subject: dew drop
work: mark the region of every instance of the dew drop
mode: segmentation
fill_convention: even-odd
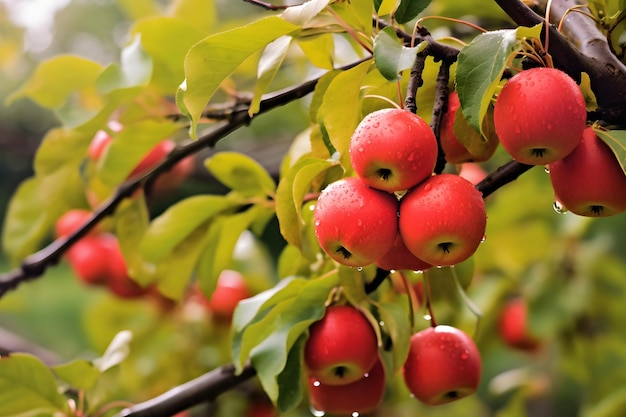
[[[550,173],[550,169],[548,165],[545,165],[544,168],[545,173],[549,174]]]
[[[561,214],[565,214],[567,211],[563,205],[559,201],[555,201],[553,204],[553,208],[556,213]]]
[[[390,272],[390,274],[393,274],[397,271],[393,269],[392,269],[388,272]]]
[[[312,405],[310,408],[310,410],[311,414],[316,417],[323,417],[325,416],[325,412],[320,410],[315,409]]]
[[[313,386],[318,387],[321,385],[321,382],[317,380],[313,382]]]
[[[425,314],[423,317],[425,320],[430,321],[432,318],[430,314]]]
[[[461,359],[463,360],[467,360],[469,356],[466,352],[463,352],[461,355]]]
[[[351,416],[354,417],[358,417],[360,416],[359,412],[355,411],[353,412],[352,412]]]
[[[316,219],[314,223],[315,226],[318,227],[319,227],[321,222],[320,223],[320,219]]]
[[[357,267],[357,271],[362,272],[363,271],[363,267]]]

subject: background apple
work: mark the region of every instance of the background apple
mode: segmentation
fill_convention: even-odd
[[[430,405],[441,405],[468,396],[477,390],[481,377],[482,365],[480,354],[474,342],[467,334],[456,328],[444,325],[439,325],[415,333],[410,340],[410,348],[408,356],[403,367],[403,375],[405,383],[412,394],[421,401]]]
[[[502,145],[513,158],[522,163],[533,165],[545,165],[556,161],[564,157],[574,149],[580,140],[586,125],[587,112],[584,96],[575,81],[562,71],[554,68],[533,68],[518,73],[507,81],[497,97],[494,110],[494,119],[495,129]]]
[[[365,316],[357,308],[347,305],[334,305],[327,308],[325,316],[310,327],[309,336],[305,345],[304,361],[308,375],[324,385],[344,385],[361,379],[373,366],[378,359],[378,346],[377,337],[372,326]]]
[[[216,318],[227,321],[231,320],[235,309],[240,301],[252,296],[243,276],[240,272],[227,269],[220,273],[215,289],[210,298],[206,303],[207,307]]]
[[[321,193],[315,206],[314,215],[315,234],[322,249],[332,258],[338,262],[350,266],[365,266],[374,262],[388,251],[396,237],[398,224],[397,216],[398,202],[394,195],[374,189],[368,186],[358,178],[349,177],[334,182],[327,186]]]
[[[527,305],[524,299],[520,297],[516,297],[507,301],[501,313],[498,323],[498,327],[499,333],[504,343],[508,346],[518,349],[528,351],[535,351],[540,345],[540,341],[531,332],[528,325],[527,312]]]
[[[408,111],[394,108],[378,110],[367,115],[359,124],[352,135],[349,149],[352,166],[357,174],[364,182],[372,187],[390,192],[406,190],[425,180],[433,171],[437,157],[437,141],[429,125],[417,115]]]

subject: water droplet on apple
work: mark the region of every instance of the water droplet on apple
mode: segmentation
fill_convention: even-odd
[[[484,236],[482,237],[480,243],[484,243],[486,240],[486,235],[482,235]]]
[[[548,165],[545,165],[544,168],[545,173],[549,174],[550,172],[550,170]]]
[[[363,152],[364,150],[364,149],[362,146],[358,148],[359,153],[360,152]]]
[[[320,410],[315,409],[312,405],[310,408],[310,410],[311,414],[316,417],[323,417],[325,416],[325,412]]]
[[[354,417],[358,417],[360,416],[359,412],[353,411],[355,412],[352,412],[351,416]]]
[[[393,274],[397,271],[393,269],[392,269],[388,272],[390,272],[390,274]]]
[[[423,317],[425,320],[430,321],[432,318],[430,314],[424,314]]]
[[[321,385],[321,382],[317,380],[313,382],[313,386],[318,387]]]
[[[563,214],[567,213],[567,210],[558,200],[553,203],[553,208],[555,212],[559,214]]]
[[[360,272],[364,271],[363,270],[363,267],[357,267],[357,271]]]
[[[469,357],[469,355],[465,352],[464,351],[461,355],[461,359],[463,360],[467,360]]]
[[[318,227],[319,227],[320,223],[321,223],[320,219],[316,219],[314,223],[315,226]]]
[[[547,130],[551,131],[553,129],[553,125],[550,123],[548,123],[546,127],[547,129]]]

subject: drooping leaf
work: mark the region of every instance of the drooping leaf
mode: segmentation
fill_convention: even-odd
[[[432,0],[401,0],[400,4],[394,14],[395,20],[399,23],[406,23],[410,21],[416,17],[424,10],[428,7]]]
[[[148,227],[149,221],[149,214],[143,192],[138,194],[131,199],[123,201],[118,207],[115,212],[115,230],[124,259],[126,263],[129,276],[135,281],[144,286],[151,284],[154,279],[154,266],[145,261],[140,252],[140,245]]]
[[[259,61],[257,71],[257,81],[255,87],[254,96],[247,113],[251,116],[259,112],[260,107],[260,103],[263,95],[266,91],[275,77],[287,54],[293,40],[292,36],[281,36],[266,46]]]
[[[387,27],[378,33],[374,41],[374,61],[378,70],[388,81],[395,81],[399,79],[399,73],[412,67],[417,54],[425,48],[427,43],[423,42],[416,46],[411,48],[404,46],[396,35],[394,27]]]
[[[224,196],[210,195],[200,195],[187,198],[171,206],[162,214],[152,221],[145,233],[140,246],[141,253],[148,261],[157,262],[169,253],[196,229],[213,217],[227,210],[237,207],[241,203],[236,200]]]
[[[265,324],[269,332],[268,336],[262,339],[250,352],[250,358],[265,391],[273,402],[289,404],[293,402],[281,398],[283,394],[287,395],[289,391],[281,391],[277,379],[278,375],[285,369],[288,353],[303,333],[307,331],[310,325],[324,316],[325,312],[325,304],[329,293],[338,283],[336,275],[330,275],[323,278],[311,280],[296,297],[282,302],[274,307],[268,317],[274,318]]]
[[[396,300],[393,302],[384,302],[377,304],[378,309],[377,311],[381,321],[381,330],[391,339],[391,369],[395,371],[399,370],[403,365],[408,354],[410,344],[409,341],[412,335],[412,331],[409,318],[409,313],[406,307],[409,301],[407,297],[400,297],[402,301]]]
[[[277,185],[264,167],[250,157],[238,152],[219,152],[205,160],[205,166],[216,179],[228,187],[244,196],[269,196],[273,195]]]
[[[600,138],[608,145],[615,155],[626,176],[626,130],[611,130],[595,129],[595,131]]]
[[[351,167],[348,149],[352,134],[361,119],[360,109],[361,93],[361,87],[372,62],[367,61],[341,73],[333,78],[324,95],[323,101],[319,109],[318,118],[326,131],[334,148],[338,151],[343,168],[349,171]]]
[[[91,60],[71,55],[60,55],[39,64],[33,74],[20,89],[8,96],[7,102],[11,103],[19,98],[27,97],[44,107],[51,109],[58,109],[63,106],[71,95],[75,93],[82,94],[92,94],[94,84],[102,69],[101,65]]]
[[[301,207],[305,194],[310,191],[312,181],[316,177],[333,166],[336,166],[337,162],[330,160],[322,160],[311,158],[304,158],[295,164],[281,180],[278,186],[276,196],[276,214],[278,218],[281,233],[287,242],[299,248],[301,244],[301,231],[303,225],[301,215]]]
[[[486,32],[477,36],[459,53],[456,77],[456,86],[463,113],[469,124],[477,131],[483,132],[482,122],[486,114],[489,105],[504,71],[511,57],[521,50],[523,38],[540,38],[541,24],[531,28],[524,27]]]
[[[316,66],[323,69],[331,70],[334,68],[335,54],[334,55],[335,43],[332,34],[328,33],[312,36],[300,37],[297,39],[297,43],[311,63]]]
[[[58,413],[64,415],[69,412],[68,402],[59,392],[53,373],[48,367],[36,357],[26,354],[15,353],[8,357],[0,357],[0,416],[6,417],[17,416],[36,416],[44,414],[52,415]]]
[[[67,363],[55,366],[53,370],[56,376],[74,388],[80,390],[89,390],[95,385],[102,372],[90,361],[82,359],[77,359]]]
[[[287,8],[281,15],[286,21],[298,26],[303,26],[305,25],[316,16],[329,4],[330,0],[310,0],[298,5]]]
[[[194,45],[187,54],[185,61],[185,81],[181,86],[177,95],[177,102],[182,110],[186,112],[192,123],[190,130],[191,137],[196,138],[196,127],[202,112],[223,81],[228,77],[246,60],[274,40],[297,30],[298,27],[277,16],[270,16],[238,28],[212,35]]]
[[[170,15],[192,26],[199,31],[204,32],[210,31],[215,24],[217,18],[215,2],[209,2],[202,0],[178,0],[174,2],[173,1]],[[176,38],[178,41],[178,31]]]
[[[114,90],[146,85],[149,81],[152,75],[152,60],[143,48],[141,42],[141,36],[137,33],[131,42],[122,51],[120,64],[111,64],[102,72],[98,78],[97,83],[99,90],[102,94],[106,94]]]
[[[130,346],[133,336],[132,331],[124,330],[116,334],[103,355],[93,361],[95,367],[102,372],[104,372],[113,367],[118,365],[126,359],[130,351]]]
[[[228,268],[232,261],[234,248],[242,232],[247,229],[250,225],[265,208],[255,205],[240,213],[229,215],[222,215],[215,218],[211,224],[207,238],[197,266],[197,276],[200,288],[207,298],[210,298],[215,288],[219,275],[223,270]]]
[[[301,359],[303,355],[305,344],[308,336],[303,332],[298,338],[288,353],[284,369],[278,374],[277,379],[279,390],[279,396],[277,402],[277,408],[281,413],[285,413],[295,408],[301,402],[303,395],[303,383],[294,383],[294,381],[301,381],[304,374],[303,368],[301,365]]]
[[[158,16],[139,20],[131,30],[131,34],[141,36],[141,43],[144,50],[152,59],[153,67],[151,83],[157,86],[165,94],[174,94],[185,76],[183,63],[187,52],[194,44],[206,36],[206,31],[202,31],[178,19]],[[204,2],[203,8],[210,8],[211,2]],[[175,37],[170,34],[176,33]]]

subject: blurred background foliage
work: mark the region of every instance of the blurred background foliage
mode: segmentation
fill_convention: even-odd
[[[626,416],[625,394],[626,373],[626,216],[592,220],[553,211],[553,196],[548,177],[542,168],[535,168],[487,199],[489,220],[486,239],[475,256],[475,274],[467,294],[483,314],[479,324],[462,299],[445,300],[435,304],[439,322],[450,323],[474,333],[484,359],[484,376],[479,395],[441,407],[428,408],[411,399],[399,381],[390,381],[388,398],[378,416],[556,416],[613,417]],[[111,398],[143,401],[228,361],[229,326],[212,319],[196,302],[174,305],[163,299],[120,300],[101,290],[82,286],[64,261],[41,277],[0,299],[0,328],[22,338],[18,346],[56,364],[80,357],[91,359],[101,354],[116,333],[127,328],[134,332],[131,354],[107,388]],[[174,2],[145,0],[58,0],[22,1],[0,0],[0,102],[18,88],[44,59],[60,54],[75,54],[105,65],[118,60],[134,21],[166,10]],[[33,155],[44,133],[59,123],[54,115],[28,100],[17,100],[9,106],[0,106],[0,215],[4,218],[7,202],[21,180],[32,174]],[[307,99],[269,113],[219,144],[218,150],[231,149],[252,155],[277,177],[280,162],[292,139],[307,125]],[[248,236],[232,265],[263,290],[276,281],[275,263],[284,243],[275,231],[259,239]],[[532,353],[510,349],[497,336],[497,319],[507,299],[520,294],[529,302],[531,328],[541,341],[541,349]],[[437,0],[425,14],[463,18],[490,28],[513,26],[494,2],[483,0]],[[214,31],[233,27],[264,15],[262,10],[242,1],[220,0],[215,5]],[[246,414],[247,403],[262,398],[253,382],[221,397],[217,407],[201,408],[197,414],[230,416]],[[195,193],[224,191],[200,167],[184,187],[157,204],[157,212],[176,200]],[[294,60],[277,78],[276,88],[298,83],[316,72]],[[434,19],[423,22],[438,37],[476,35],[464,26]],[[509,160],[501,149],[484,167],[489,172]],[[0,270],[7,271],[11,266],[0,256]],[[292,415],[310,415],[305,405]],[[10,340],[0,333],[0,348]],[[207,151],[198,156],[199,162],[213,151]]]

